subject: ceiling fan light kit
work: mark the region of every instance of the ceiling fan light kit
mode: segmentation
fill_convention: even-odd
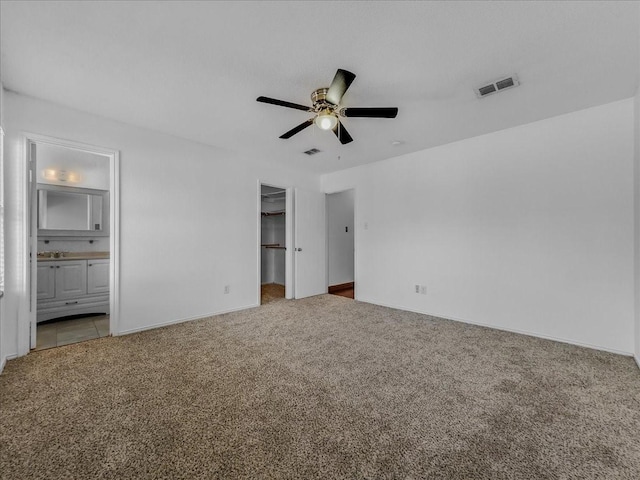
[[[331,130],[336,127],[337,123],[338,123],[338,119],[334,113],[327,109],[319,113],[317,117],[315,118],[315,122],[318,127],[323,130]]]
[[[351,143],[353,139],[340,121],[340,117],[387,118],[395,118],[398,112],[396,107],[381,107],[349,108],[341,106],[340,103],[346,91],[354,80],[356,75],[346,70],[338,69],[331,84],[328,88],[320,88],[311,93],[312,107],[262,96],[257,98],[258,102],[266,103],[305,111],[316,114],[315,116],[280,136],[283,139],[287,139],[298,133],[314,123],[322,130],[332,130],[342,144]]]

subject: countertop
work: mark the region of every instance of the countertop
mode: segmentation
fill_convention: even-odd
[[[48,251],[46,254],[38,254],[37,259],[38,262],[47,261],[62,261],[79,260],[102,259],[109,259],[110,257],[109,252],[64,252],[62,257],[51,257]]]

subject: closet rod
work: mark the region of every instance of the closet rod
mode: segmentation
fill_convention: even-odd
[[[82,238],[72,237],[62,237],[63,236],[60,237],[45,239],[42,241],[46,244],[49,244],[52,240],[55,241],[66,241],[64,242],[71,241],[84,242],[88,241],[91,245],[92,244],[97,240],[93,239]],[[107,238],[109,237],[104,237]],[[40,240],[42,239],[37,239]]]

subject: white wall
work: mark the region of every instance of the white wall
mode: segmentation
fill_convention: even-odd
[[[258,181],[285,186],[297,186],[319,191],[319,180],[317,176],[275,168],[262,162],[238,158],[229,152],[54,105],[50,103],[8,92],[5,97],[7,215],[8,219],[7,264],[7,314],[2,319],[2,337],[7,354],[19,353],[16,338],[18,328],[25,328],[28,309],[26,284],[25,177],[22,137],[24,131],[120,150],[120,300],[120,333],[143,329],[167,323],[256,305],[258,296]],[[224,285],[231,285],[230,294],[224,294]]]
[[[328,253],[328,286],[354,282],[354,190],[348,190],[327,195],[327,223]]]
[[[273,258],[265,247],[261,247],[261,284],[272,283],[273,269],[271,263]],[[271,243],[270,238],[271,229],[264,216],[261,219],[261,244]],[[263,210],[264,212],[264,201],[263,204]]]
[[[40,236],[37,242],[37,251],[41,252],[45,251],[49,252],[53,251],[72,252],[109,252],[109,237],[81,237],[72,238],[68,237],[56,237]],[[44,243],[46,239],[50,242],[48,244]]]
[[[633,234],[633,99],[628,99],[340,172],[323,176],[323,188],[326,193],[356,187],[357,261],[356,280],[360,300],[627,353],[633,352],[634,307]],[[427,295],[414,294],[414,284],[427,285]]]
[[[634,135],[635,145],[634,168],[634,175],[635,213],[634,217],[635,223],[634,239],[635,261],[634,269],[635,279],[634,287],[635,303],[635,359],[640,368],[640,85],[639,85],[634,98]],[[640,79],[640,62],[638,68],[638,79]],[[640,42],[640,35],[637,40]],[[640,9],[638,13],[640,16]]]
[[[635,253],[635,286],[634,290],[635,300],[635,356],[637,364],[640,368],[640,87],[634,97],[634,112],[635,152],[634,164],[635,168],[634,180],[635,204],[635,239],[634,243]]]
[[[285,277],[286,273],[285,269],[286,263],[285,254],[285,250],[281,249],[267,249],[272,257],[272,273],[271,282],[285,286]],[[276,243],[282,246],[286,246],[286,216],[278,216],[270,217],[271,229],[272,235],[270,243]]]
[[[270,283],[275,283],[281,285],[285,285],[285,250],[262,247],[262,262],[261,283],[265,284]],[[261,218],[262,234],[262,244],[278,244],[281,246],[286,246],[285,216],[266,216]],[[285,211],[285,199],[275,199],[275,201],[262,201],[262,211],[266,212]]]
[[[0,299],[0,372],[2,372],[7,358],[7,350],[6,346],[7,340],[4,338],[6,335],[3,330],[2,326],[4,322],[5,314],[5,304],[4,295]],[[4,209],[4,169],[3,164],[4,138],[1,132],[0,135],[0,208]],[[5,121],[4,120],[4,100],[5,92],[1,79],[0,81],[0,126],[4,132]],[[4,276],[4,260],[3,256],[0,256],[0,270]],[[4,243],[4,229],[0,227],[0,242]],[[0,246],[0,252],[4,252],[3,246]]]

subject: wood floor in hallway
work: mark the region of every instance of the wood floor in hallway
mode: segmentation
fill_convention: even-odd
[[[261,285],[261,303],[262,305],[270,303],[277,300],[285,298],[285,288],[283,285],[273,284],[265,284]],[[346,286],[339,286],[339,288],[329,287],[329,293],[335,295],[347,298],[354,299],[354,284],[351,283]]]
[[[261,305],[267,304],[274,301],[285,298],[285,286],[273,283],[269,284],[265,284],[261,285]]]
[[[342,284],[329,286],[327,293],[340,296],[347,298],[354,299],[354,290],[355,286],[354,282],[351,282]]]

